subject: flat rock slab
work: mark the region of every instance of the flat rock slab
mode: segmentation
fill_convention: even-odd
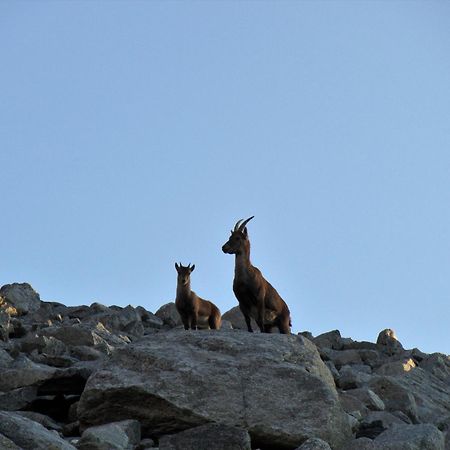
[[[174,435],[164,436],[159,440],[159,450],[251,450],[251,442],[249,434],[245,430],[229,426],[213,424],[209,424],[183,431]]]
[[[135,419],[141,422],[144,437],[159,437],[212,422],[242,428],[248,431],[252,439],[252,445],[264,448],[295,448],[311,437],[321,437],[334,448],[340,448],[351,434],[350,426],[339,401],[332,376],[321,360],[315,346],[302,336],[253,334],[236,330],[225,333],[210,331],[173,331],[153,335],[115,351],[100,370],[90,377],[80,400],[78,414],[82,428],[118,420]]]

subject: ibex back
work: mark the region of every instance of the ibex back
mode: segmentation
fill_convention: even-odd
[[[212,329],[219,329],[221,325],[221,314],[218,308],[212,302],[199,298],[195,292],[191,290],[190,283],[190,276],[196,265],[184,267],[180,264],[175,263],[175,267],[178,272],[176,298],[175,305],[183,323],[185,330],[191,329],[196,330],[198,326],[205,327]]]
[[[289,308],[273,286],[264,278],[260,270],[251,264],[250,259],[250,243],[246,226],[249,221],[253,218],[253,216],[243,221],[241,220],[237,222],[228,241],[223,245],[222,249],[224,253],[235,254],[235,272],[233,284],[233,290],[245,319],[249,333],[253,331],[251,325],[251,318],[254,318],[261,331],[270,333],[274,326],[278,327],[280,333],[286,334],[290,334],[291,321]]]

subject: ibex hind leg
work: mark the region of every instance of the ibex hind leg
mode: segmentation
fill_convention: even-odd
[[[217,330],[219,329],[221,324],[221,320],[220,315],[216,314],[211,314],[208,319],[208,322],[210,329]]]
[[[283,334],[289,334],[291,333],[290,326],[290,320],[289,316],[287,317],[283,317],[279,318],[278,323],[277,325],[280,333]]]
[[[273,325],[271,324],[264,324],[264,333],[271,333],[272,331]]]

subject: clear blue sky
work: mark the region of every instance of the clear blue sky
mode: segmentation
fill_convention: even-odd
[[[310,330],[314,335],[336,328],[353,339],[374,341],[382,328],[393,327],[405,347],[450,353],[450,4],[446,2],[280,2],[76,2],[26,2],[4,1],[0,3],[0,87],[1,247],[0,284],[29,281],[45,300],[56,300],[71,305],[92,303],[142,305],[152,311],[174,298],[176,285],[175,261],[196,263],[192,284],[199,295],[215,301],[223,312],[238,304],[232,292],[234,258],[220,251],[237,219],[255,215],[249,226],[253,260],[290,306],[295,331]]]

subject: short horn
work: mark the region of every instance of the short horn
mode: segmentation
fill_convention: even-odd
[[[246,225],[250,220],[254,218],[254,216],[251,216],[251,217],[247,219],[243,222],[242,223],[239,227],[239,231],[243,231]]]
[[[239,229],[240,223],[245,219],[241,219],[235,224],[234,229],[234,231],[237,231]]]

